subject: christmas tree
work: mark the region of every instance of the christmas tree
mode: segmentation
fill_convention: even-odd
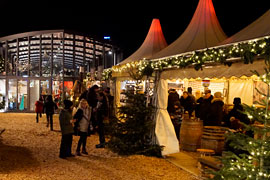
[[[111,137],[109,143],[109,148],[113,151],[119,154],[124,155],[141,154],[146,155],[157,156],[161,156],[161,146],[151,143],[151,132],[154,127],[153,121],[152,121],[151,117],[153,110],[152,106],[146,104],[146,98],[145,94],[141,94],[137,92],[135,86],[135,92],[127,92],[126,94],[127,100],[126,104],[120,107],[118,111],[118,118],[115,118],[111,126]]]
[[[270,92],[269,85],[270,87],[270,67],[269,62],[266,62],[265,74],[261,75],[255,71],[254,72],[260,79],[263,82],[267,85],[266,93],[256,89],[261,96],[264,97],[262,101],[257,103],[263,106],[263,108],[258,108],[254,106],[243,105],[245,110],[242,113],[247,115],[251,122],[249,125],[242,123],[243,131],[241,132],[228,133],[226,140],[231,150],[224,153],[224,155],[221,159],[224,166],[221,170],[215,173],[214,179],[218,180],[222,179],[235,180],[263,180],[270,179],[270,112],[269,108]]]

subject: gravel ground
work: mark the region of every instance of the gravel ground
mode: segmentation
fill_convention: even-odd
[[[162,180],[168,179],[171,180],[196,180],[190,174],[180,169],[172,164],[161,158],[147,157],[139,155],[129,156],[119,156],[106,149],[96,149],[95,146],[98,142],[98,135],[92,135],[87,141],[88,156],[75,157],[69,158],[65,160],[58,157],[61,136],[58,121],[58,115],[54,115],[54,127],[55,131],[50,131],[46,126],[45,116],[43,116],[39,123],[35,123],[35,114],[25,113],[0,113],[0,128],[4,128],[7,130],[0,136],[0,180],[41,180],[45,179],[64,180],[94,180],[98,179],[105,180]],[[74,153],[79,138],[74,136],[72,149]]]

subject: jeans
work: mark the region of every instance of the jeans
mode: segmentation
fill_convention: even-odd
[[[77,150],[75,151],[80,152],[80,148],[82,144],[82,147],[83,145],[82,150],[86,150],[86,146],[87,136],[87,132],[80,132],[82,131],[79,132],[80,138],[78,142],[77,149]]]
[[[42,113],[38,113],[37,111],[36,116],[36,121],[38,124],[39,120],[39,116],[38,118],[39,114],[41,119],[42,116]]]
[[[47,121],[47,125],[51,124],[50,125],[50,130],[53,131],[53,113],[46,113]]]

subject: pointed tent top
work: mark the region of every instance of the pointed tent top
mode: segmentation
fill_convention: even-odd
[[[214,46],[221,42],[227,38],[220,25],[216,15],[212,0],[200,0],[197,7],[192,19],[190,23],[182,35],[165,49],[156,54],[153,58],[160,58],[179,54],[195,50],[209,47]]]
[[[143,43],[138,50],[131,55],[120,63],[121,64],[125,64],[134,61],[140,60],[145,58],[147,59],[151,58],[154,54],[158,52],[164,48],[167,47],[167,43],[164,37],[160,23],[159,19],[153,19],[148,33]]]
[[[229,44],[247,40],[249,40],[266,36],[269,36],[270,34],[270,8],[269,10],[256,20],[252,23],[237,33],[232,36],[228,38],[224,41],[220,43],[221,45],[225,44]]]

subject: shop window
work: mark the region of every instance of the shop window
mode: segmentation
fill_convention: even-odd
[[[10,79],[8,83],[8,108],[9,110],[13,110],[17,109],[17,80],[15,79]]]

